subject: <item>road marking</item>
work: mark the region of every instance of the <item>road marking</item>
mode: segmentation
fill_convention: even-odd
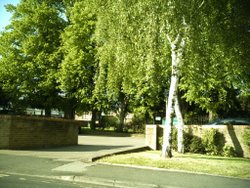
[[[4,177],[8,177],[10,175],[4,174],[0,174],[0,178]]]
[[[19,178],[19,180],[25,181],[27,179],[23,178]]]

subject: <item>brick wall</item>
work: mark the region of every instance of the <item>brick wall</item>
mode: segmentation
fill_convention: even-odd
[[[245,130],[250,128],[250,126],[240,125],[227,126],[225,125],[217,125],[213,126],[209,125],[189,125],[184,127],[185,132],[188,132],[201,138],[205,131],[212,128],[216,129],[224,135],[225,139],[225,145],[232,146],[235,150],[238,155],[243,157],[250,158],[250,150],[243,142],[242,136]],[[146,144],[152,149],[159,148],[154,146],[159,145],[158,141],[160,136],[162,136],[163,128],[163,126],[151,125],[146,125]],[[157,129],[157,131],[154,130]]]
[[[78,145],[78,128],[81,122],[74,121],[70,120],[59,119],[43,118],[32,117],[12,116],[0,116],[0,149],[15,149],[38,148],[61,146]]]

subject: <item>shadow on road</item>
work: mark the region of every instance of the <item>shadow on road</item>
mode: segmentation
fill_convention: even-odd
[[[38,149],[28,150],[31,151],[48,152],[94,152],[104,150],[112,150],[121,148],[125,148],[132,147],[132,145],[122,145],[116,146],[108,145],[110,146],[100,145],[79,145],[75,146],[61,147],[52,148],[48,148]]]

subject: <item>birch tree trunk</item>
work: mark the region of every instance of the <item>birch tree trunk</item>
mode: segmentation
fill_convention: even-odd
[[[177,134],[178,135],[177,138],[177,149],[179,153],[184,153],[183,135],[183,130],[184,122],[182,114],[180,109],[178,97],[176,94],[175,101],[175,114],[177,118],[178,125],[177,126],[178,131]]]
[[[175,111],[179,119],[181,119],[183,125],[183,120],[179,106],[178,100],[177,97],[177,91],[179,75],[180,73],[179,68],[182,55],[182,51],[184,47],[185,43],[184,40],[180,40],[180,35],[177,35],[176,39],[173,41],[167,34],[167,37],[170,43],[171,47],[171,55],[172,61],[171,59],[172,69],[171,80],[169,93],[166,110],[166,125],[164,125],[162,152],[161,156],[165,159],[166,156],[170,158],[172,157],[171,145],[172,139],[171,135],[172,133],[172,122],[173,116]],[[178,150],[182,151],[183,149],[183,145],[182,147],[183,142],[183,138],[182,133],[178,134],[178,139],[180,142],[180,149],[179,147],[179,143],[178,146]],[[184,126],[179,126],[178,132],[180,131],[182,132],[182,128],[180,128]],[[178,43],[180,45],[177,47]]]
[[[172,69],[171,80],[169,94],[167,102],[166,111],[166,125],[164,125],[163,134],[163,141],[162,152],[162,156],[164,159],[167,155],[170,159],[172,156],[171,148],[172,136],[171,138],[172,130],[172,122],[174,111],[174,106],[176,93],[177,89],[178,81],[178,74],[177,67],[178,59],[176,49],[176,43],[179,37],[177,37],[175,41],[172,41],[168,36],[169,41],[171,45]]]

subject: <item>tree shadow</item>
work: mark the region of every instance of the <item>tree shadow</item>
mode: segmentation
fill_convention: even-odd
[[[232,141],[232,142],[235,149],[235,153],[236,151],[237,156],[242,157],[244,156],[244,152],[240,143],[235,132],[234,126],[232,125],[227,125],[227,129],[230,137]]]
[[[53,147],[49,147],[33,149],[28,149],[28,151],[32,151],[47,152],[84,152],[96,152],[104,150],[109,150],[120,149],[125,148],[132,147],[132,145],[117,145],[119,146],[111,145],[107,146],[103,145],[86,145],[78,144],[80,145],[72,146],[67,146]]]

